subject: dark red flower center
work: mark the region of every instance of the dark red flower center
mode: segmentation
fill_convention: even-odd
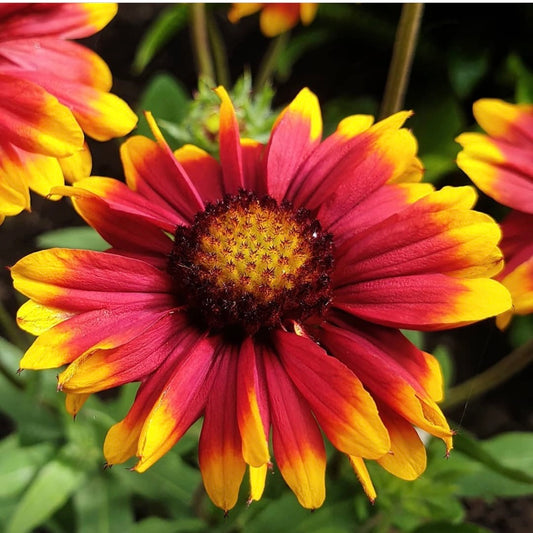
[[[271,328],[292,320],[298,321],[323,312],[330,300],[330,275],[333,264],[332,236],[322,231],[319,223],[304,209],[294,210],[288,202],[279,204],[269,196],[260,197],[242,190],[238,195],[229,195],[217,203],[206,205],[205,211],[198,213],[191,226],[178,226],[175,233],[175,243],[169,259],[168,271],[172,276],[180,298],[184,298],[192,313],[213,329],[238,328],[252,335],[263,328]]]

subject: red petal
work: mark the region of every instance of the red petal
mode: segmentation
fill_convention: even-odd
[[[321,506],[325,498],[325,480],[326,456],[322,436],[306,401],[300,396],[275,355],[266,353],[264,358],[267,377],[268,391],[272,420],[272,439],[275,458],[283,477],[303,507],[314,509]]]
[[[217,376],[214,382],[207,402],[199,445],[199,463],[203,481],[206,491],[214,504],[226,511],[234,507],[237,501],[239,490],[245,471],[245,464],[242,454],[242,443],[237,422],[237,400],[236,395],[238,354],[236,348],[229,349],[219,354],[220,360],[217,371]]]

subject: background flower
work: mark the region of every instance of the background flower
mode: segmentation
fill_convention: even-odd
[[[489,216],[470,210],[476,198],[473,188],[445,188],[439,191],[419,182],[423,174],[413,134],[401,127],[411,113],[403,111],[375,124],[371,116],[355,115],[343,120],[332,135],[322,140],[322,119],[317,97],[305,88],[278,117],[267,145],[240,138],[236,113],[224,89],[220,87],[220,163],[201,149],[188,145],[172,153],[149,114],[156,142],[140,136],[131,137],[120,149],[128,186],[110,178],[92,178],[55,190],[73,197],[77,211],[113,246],[109,253],[54,249],[31,254],[11,269],[16,288],[30,298],[17,314],[20,326],[39,336],[20,363],[21,368],[41,369],[69,365],[58,377],[58,388],[67,394],[67,409],[75,415],[90,394],[133,381],[142,382],[127,417],[110,429],[103,448],[109,465],[139,457],[135,470],[143,472],[162,457],[200,416],[204,416],[198,453],[205,489],[214,503],[226,511],[235,505],[246,468],[250,471],[250,499],[260,499],[271,459],[269,438],[277,467],[303,507],[318,508],[325,498],[326,452],[321,432],[349,459],[370,500],[376,497],[364,460],[372,459],[399,478],[414,479],[426,469],[426,451],[413,425],[441,438],[450,451],[453,433],[436,403],[442,398],[442,377],[437,361],[405,338],[398,328],[434,330],[470,323],[504,311],[511,305],[507,290],[490,278],[501,269],[500,231]]]
[[[52,186],[63,184],[64,175],[69,181],[89,175],[91,170],[90,154],[84,143],[84,132],[93,138],[102,141],[127,134],[136,124],[137,118],[124,101],[109,93],[112,84],[111,73],[101,58],[90,50],[69,40],[90,36],[105,26],[117,12],[117,4],[2,4],[0,11],[0,220],[30,207],[29,189],[46,196]],[[73,163],[68,157],[76,158]]]
[[[234,23],[238,22],[241,18],[260,11],[260,16],[259,20],[261,32],[268,37],[274,37],[291,29],[297,25],[300,20],[305,25],[309,25],[315,17],[319,5],[315,3],[234,3],[228,14],[229,20]]]
[[[513,209],[502,222],[503,237],[502,246],[506,261],[505,269],[497,276],[510,291],[513,298],[513,309],[499,317],[497,322],[500,327],[505,327],[509,322],[513,313],[524,315],[533,312],[533,169],[531,163],[533,152],[533,106],[528,104],[511,104],[495,99],[483,99],[477,101],[473,107],[475,118],[488,135],[477,133],[464,133],[456,139],[463,147],[463,151],[459,153],[457,160],[459,166],[481,190],[502,204]]]

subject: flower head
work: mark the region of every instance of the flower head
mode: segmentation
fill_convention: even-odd
[[[364,462],[369,458],[403,479],[415,479],[425,469],[426,453],[414,425],[442,439],[450,450],[453,434],[437,404],[442,395],[441,372],[435,359],[409,342],[398,328],[440,329],[473,322],[509,309],[510,299],[506,289],[490,277],[500,270],[499,228],[487,215],[470,210],[476,198],[473,188],[445,188],[438,192],[419,182],[423,173],[413,135],[401,126],[411,113],[401,112],[373,125],[373,117],[357,115],[343,120],[332,135],[323,140],[320,108],[316,96],[305,88],[278,117],[266,146],[240,137],[235,111],[225,90],[220,87],[220,162],[191,144],[172,152],[148,113],[156,142],[140,136],[129,138],[120,149],[128,184],[107,178],[89,178],[57,191],[72,196],[76,209],[112,246],[108,252],[53,249],[28,255],[11,268],[16,288],[30,298],[18,312],[19,325],[39,337],[23,357],[20,368],[41,369],[69,365],[58,377],[58,388],[67,394],[67,407],[74,415],[91,393],[139,380],[138,394],[127,416],[110,429],[103,447],[109,465],[139,457],[134,469],[142,473],[164,455],[199,417],[203,417],[198,460],[207,492],[216,505],[227,511],[235,505],[245,470],[249,469],[251,500],[261,497],[267,469],[275,464],[303,507],[316,508],[324,501],[326,457],[322,433],[350,460],[370,499],[376,496]]]
[[[234,3],[228,14],[229,20],[234,24],[244,17],[260,11],[260,28],[263,34],[268,37],[274,37],[291,29],[297,25],[300,20],[305,25],[309,25],[314,19],[319,5],[315,3]]]
[[[483,99],[476,102],[473,107],[475,118],[488,135],[480,133],[464,133],[456,139],[463,147],[457,158],[458,165],[484,193],[512,210],[502,222],[503,239],[501,244],[506,263],[504,268],[497,278],[509,289],[513,299],[513,309],[498,317],[497,324],[502,328],[508,324],[513,313],[523,315],[533,313],[533,169],[531,165],[533,150],[533,105],[523,104],[514,105],[495,99]]]
[[[63,184],[64,176],[69,180],[90,175],[91,157],[84,143],[84,132],[100,141],[127,134],[135,126],[137,118],[124,101],[109,93],[112,82],[108,67],[97,54],[68,39],[88,37],[103,28],[116,14],[117,4],[2,4],[0,11],[0,224],[6,216],[14,215],[30,207],[29,188],[42,195],[47,195],[52,187]]]

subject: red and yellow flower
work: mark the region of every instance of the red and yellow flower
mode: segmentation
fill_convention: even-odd
[[[237,22],[242,18],[260,11],[259,23],[261,31],[266,37],[274,37],[291,29],[300,22],[305,25],[309,25],[315,18],[318,7],[318,3],[234,3],[228,14],[228,19],[233,23]]]
[[[30,207],[29,188],[42,195],[47,195],[52,187],[64,184],[64,175],[68,180],[89,176],[91,168],[90,154],[84,144],[84,132],[95,139],[102,141],[127,134],[135,125],[138,119],[124,101],[109,92],[112,84],[111,73],[102,59],[92,51],[70,40],[90,36],[104,27],[116,14],[117,4],[1,4],[0,12],[0,224],[6,216],[15,215]]]
[[[249,470],[250,500],[262,497],[267,469],[275,464],[303,507],[318,508],[325,498],[326,457],[323,436],[348,457],[371,500],[376,496],[364,462],[372,459],[401,479],[414,479],[425,470],[426,453],[415,426],[441,438],[449,452],[453,433],[436,403],[442,398],[442,377],[437,361],[405,338],[398,328],[434,330],[466,324],[506,311],[512,305],[506,288],[491,278],[502,266],[499,226],[487,215],[471,210],[477,196],[471,187],[436,190],[423,182],[415,137],[402,126],[411,113],[402,111],[374,125],[372,117],[359,115],[345,118],[334,133],[322,141],[322,119],[317,97],[305,88],[278,117],[266,146],[249,139],[241,139],[234,108],[225,90],[220,87],[220,161],[190,144],[172,153],[150,115],[146,114],[156,141],[138,135],[126,140],[121,149],[127,184],[108,178],[89,178],[56,191],[71,196],[77,210],[112,246],[107,252],[55,249],[30,254],[11,268],[15,287],[29,298],[17,315],[20,326],[38,337],[19,363],[22,369],[44,369],[68,365],[58,378],[58,388],[66,393],[68,411],[75,415],[90,394],[136,381],[141,385],[128,415],[109,430],[103,451],[110,466],[138,456],[134,471],[143,472],[169,451],[194,422],[204,416],[199,445],[199,463],[206,491],[215,504],[226,511],[235,506],[243,476]]]
[[[513,308],[497,318],[497,324],[502,328],[508,324],[513,314],[525,315],[533,312],[533,168],[532,164],[533,148],[533,105],[525,104],[511,104],[495,99],[481,99],[475,103],[473,108],[475,118],[488,135],[480,133],[463,133],[456,139],[463,147],[457,158],[458,165],[483,192],[502,204],[513,209],[501,223],[503,235],[501,246],[507,263],[498,278],[509,290],[513,299]]]

